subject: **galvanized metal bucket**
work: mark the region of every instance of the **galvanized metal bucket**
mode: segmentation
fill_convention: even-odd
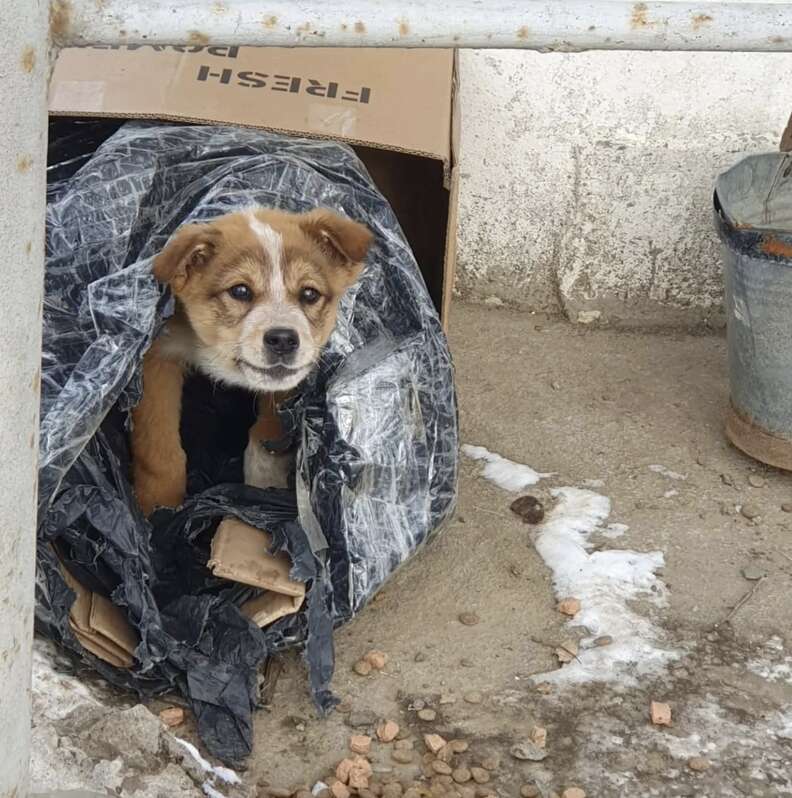
[[[726,434],[733,444],[755,459],[776,467],[792,471],[792,153],[769,153],[746,157],[718,178],[715,190],[715,224],[721,240],[724,268],[731,406],[726,419]]]

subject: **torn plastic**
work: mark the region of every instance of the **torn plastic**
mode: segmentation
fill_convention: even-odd
[[[452,364],[439,320],[396,218],[350,147],[230,127],[56,120],[51,131],[42,384],[37,624],[40,631],[85,659],[110,682],[149,695],[175,688],[190,699],[207,749],[225,761],[239,761],[251,751],[257,667],[268,655],[291,646],[304,646],[312,693],[321,710],[332,708],[333,627],[358,613],[388,577],[440,527],[454,509],[457,473],[457,417]],[[141,358],[172,309],[172,301],[150,277],[151,259],[180,224],[209,219],[254,203],[298,212],[324,205],[370,226],[376,237],[363,276],[341,303],[337,328],[317,370],[283,412],[284,424],[299,445],[295,491],[261,490],[242,485],[242,456],[255,411],[253,396],[236,389],[222,389],[196,374],[185,387],[181,438],[188,456],[188,498],[180,509],[159,511],[147,522],[136,505],[129,481],[128,414],[139,398]],[[274,551],[285,550],[293,561],[292,578],[308,583],[302,610],[260,630],[238,608],[258,592],[213,576],[206,567],[212,533],[226,515],[271,532]],[[69,628],[68,613],[74,597],[59,568],[61,560],[82,584],[120,606],[140,639],[132,669],[115,668],[83,650]]]

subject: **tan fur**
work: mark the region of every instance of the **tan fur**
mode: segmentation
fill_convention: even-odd
[[[335,325],[338,301],[348,287],[356,281],[373,236],[366,227],[323,209],[299,215],[258,208],[224,216],[210,223],[183,226],[154,260],[153,273],[159,281],[170,284],[178,310],[144,360],[143,398],[133,413],[132,451],[135,491],[146,515],[157,506],[176,506],[182,502],[186,485],[185,457],[178,437],[184,369],[195,368],[217,380],[262,393],[290,392],[311,371]],[[294,354],[274,355],[264,344],[265,333],[276,328],[293,330],[300,343]],[[252,445],[270,435],[275,414],[273,402],[261,402],[266,411],[252,432]],[[250,301],[237,300],[229,290],[242,284],[251,291]],[[302,293],[308,287],[321,295],[317,302],[309,304]]]

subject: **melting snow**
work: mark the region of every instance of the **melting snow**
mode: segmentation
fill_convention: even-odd
[[[655,574],[665,564],[662,552],[641,553],[629,550],[592,550],[591,535],[608,530],[604,523],[610,512],[610,499],[594,492],[576,488],[562,488],[552,492],[558,502],[539,529],[535,541],[536,549],[553,573],[554,589],[558,597],[573,596],[581,601],[582,609],[570,623],[585,626],[591,635],[585,639],[576,659],[559,670],[542,675],[541,679],[572,682],[619,680],[627,684],[637,684],[637,676],[660,672],[669,661],[678,658],[678,654],[661,646],[664,634],[650,619],[635,612],[629,605],[633,600],[644,599],[659,607],[667,604],[667,587]],[[614,643],[603,647],[588,647],[597,636],[610,635]]]
[[[534,485],[544,478],[555,476],[551,473],[540,473],[526,465],[513,462],[480,446],[464,445],[460,448],[466,456],[475,460],[482,460],[486,463],[481,473],[484,477],[505,490],[513,492],[518,492],[529,486]]]

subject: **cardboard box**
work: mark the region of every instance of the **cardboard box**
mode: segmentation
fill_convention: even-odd
[[[290,48],[120,45],[61,49],[50,84],[50,113],[55,116],[143,118],[228,123],[346,142],[354,146],[379,187],[393,207],[417,259],[434,302],[446,324],[455,264],[457,181],[455,162],[458,122],[455,106],[455,59],[453,51],[436,49]]]

